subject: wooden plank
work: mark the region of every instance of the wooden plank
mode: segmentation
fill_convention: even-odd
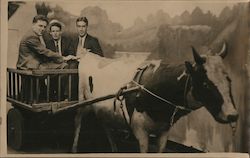
[[[6,76],[7,86],[6,85],[7,93],[7,97],[11,96],[10,95],[9,92],[10,94],[9,89],[9,82],[8,73],[10,72],[6,72]]]
[[[39,81],[39,78],[37,77],[35,78],[36,80],[35,88],[36,86],[35,90],[36,88],[35,95],[36,93],[36,98],[34,102],[38,103],[37,102],[39,103],[39,96],[41,92]]]
[[[12,73],[12,85],[13,83],[12,87],[13,85],[12,90],[13,94],[13,98],[16,99],[16,73]]]
[[[21,75],[21,92],[22,90],[21,94],[22,92],[22,96],[21,100],[22,102],[27,101],[27,96],[26,98],[27,94],[26,92],[25,94],[25,87],[26,85],[25,84],[26,80],[25,82],[26,76],[25,75]]]
[[[21,96],[20,98],[21,91],[20,93],[20,76],[21,75],[17,74],[17,100],[20,100]]]
[[[32,75],[32,71],[30,70],[20,70],[11,68],[7,68],[7,72],[20,74],[27,75]]]
[[[17,105],[15,106],[19,106],[23,108],[28,110],[33,111],[35,112],[31,105],[24,103],[9,97],[7,97],[7,101],[11,103]]]
[[[34,84],[33,86],[34,78],[32,76],[30,79],[30,96],[29,100],[32,104],[33,102],[33,90],[34,86],[33,88]]]
[[[35,75],[42,76],[52,74],[56,75],[54,74],[76,74],[78,73],[78,69],[52,69],[48,70],[32,70],[32,74]]]
[[[9,72],[9,95],[12,99],[13,96],[12,95],[12,74],[13,73]]]
[[[58,78],[58,101],[62,100],[61,99],[61,75],[59,75]]]
[[[77,101],[60,101],[62,102],[57,102],[41,103],[33,104],[32,107],[36,112],[40,112],[45,111],[52,112],[53,114],[54,109],[56,109],[66,107],[73,104],[77,103]]]
[[[58,107],[65,107],[73,104],[77,102],[78,101],[66,102],[58,102],[42,103],[38,103],[30,105],[31,104],[24,103],[9,97],[7,97],[7,101],[13,104],[16,104],[14,105],[30,111],[33,112],[46,112],[46,111],[50,113],[51,111],[52,113],[52,106],[58,105],[56,106]]]
[[[78,69],[58,69],[42,70],[22,70],[10,68],[7,68],[7,72],[11,72],[25,75],[32,76],[42,76],[50,74],[76,74],[78,73]]]
[[[24,76],[22,75],[20,75],[20,84],[21,82],[20,86],[21,90],[20,95],[20,100],[23,101],[24,101],[24,95],[25,97],[24,92],[24,87],[23,86],[25,85],[22,85],[24,81],[22,80],[24,80]]]
[[[54,109],[53,113],[56,113],[70,109],[78,108],[87,106],[92,104],[98,102],[106,100],[111,99],[117,96],[117,94],[110,94],[108,95],[102,96],[97,98],[89,99],[90,100],[79,101],[78,103],[61,108],[55,109]],[[140,89],[142,89],[138,86],[135,87],[133,87],[125,90],[119,95],[124,95],[130,93],[138,91]]]

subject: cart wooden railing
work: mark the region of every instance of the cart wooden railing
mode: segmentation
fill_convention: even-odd
[[[13,104],[14,106],[17,105],[29,110],[36,112],[45,111],[50,111],[52,105],[57,105],[62,107],[76,103],[78,101],[77,98],[72,98],[72,84],[79,81],[73,81],[73,76],[75,80],[78,73],[78,69],[48,70],[20,70],[9,68],[7,68],[7,100]],[[66,84],[68,84],[68,94],[67,98],[62,98],[62,87],[66,85],[62,85],[62,79],[66,80]],[[51,87],[57,85],[57,96],[54,96],[54,94],[51,94]],[[42,88],[43,85],[43,90]]]

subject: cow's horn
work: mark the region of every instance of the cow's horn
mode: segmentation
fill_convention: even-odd
[[[227,45],[225,41],[223,44],[223,46],[221,50],[218,54],[219,55],[223,58],[225,58],[227,54]]]
[[[205,62],[203,58],[199,55],[193,46],[191,46],[192,48],[193,56],[196,63],[201,65]]]

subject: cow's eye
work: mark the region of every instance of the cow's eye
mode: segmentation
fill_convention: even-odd
[[[230,82],[231,82],[231,78],[228,76],[226,76],[226,79]]]

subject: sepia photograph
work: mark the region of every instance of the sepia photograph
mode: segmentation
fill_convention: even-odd
[[[184,153],[182,157],[192,153],[200,154],[223,153],[244,153],[247,158],[250,151],[250,96],[248,92],[250,75],[249,26],[249,1],[236,1],[230,0],[210,1],[206,0],[200,1],[136,0],[88,0],[76,1],[63,0],[25,1],[6,1],[6,5],[1,5],[1,9],[5,10],[6,20],[1,19],[1,27],[4,22],[7,27],[5,31],[6,40],[5,51],[1,52],[1,70],[5,76],[1,78],[1,85],[7,86],[4,90],[1,86],[1,95],[6,95],[1,103],[6,102],[1,106],[2,120],[1,141],[6,143],[1,152],[14,156],[29,154],[49,154],[67,156],[77,155],[84,156],[91,154],[118,154],[117,157],[140,153],[164,153],[165,156]]]

